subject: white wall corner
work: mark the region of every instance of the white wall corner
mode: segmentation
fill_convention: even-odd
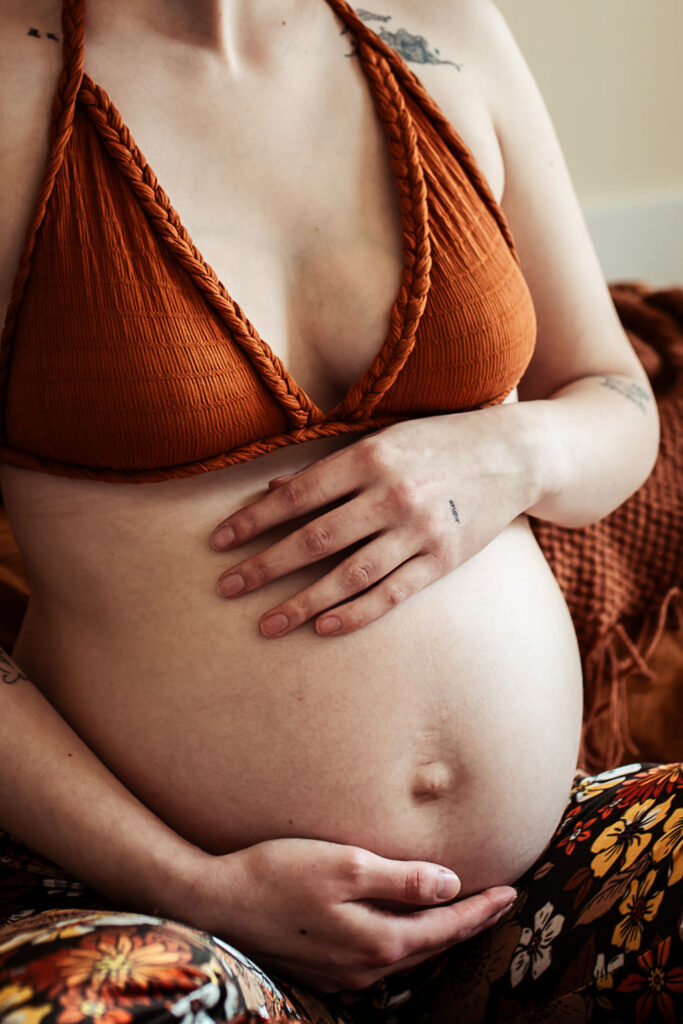
[[[666,196],[646,197],[638,196],[586,201],[582,203],[583,212],[607,282],[619,280],[639,280],[654,286],[683,285],[683,192]]]

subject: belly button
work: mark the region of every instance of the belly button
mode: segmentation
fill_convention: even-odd
[[[417,770],[412,787],[412,796],[421,801],[435,800],[447,794],[452,787],[453,774],[451,769],[445,763],[436,761],[420,765]]]

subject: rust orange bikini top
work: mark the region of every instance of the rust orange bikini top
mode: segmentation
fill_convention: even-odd
[[[84,0],[63,0],[64,63],[52,111],[50,155],[15,281],[0,344],[0,381],[2,404],[0,461],[60,475],[124,482],[159,481],[232,465],[284,446],[324,436],[367,432],[403,419],[467,410],[500,403],[518,383],[533,353],[536,325],[533,306],[506,221],[472,155],[403,60],[341,0],[326,0],[355,35],[360,60],[384,129],[399,196],[403,238],[403,273],[383,344],[369,367],[335,408],[326,414],[309,398],[257,332],[196,248],[107,94],[83,72]]]

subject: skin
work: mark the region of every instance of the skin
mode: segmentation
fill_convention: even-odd
[[[106,893],[208,927],[271,965],[322,989],[359,986],[431,955],[480,928],[510,900],[509,884],[538,856],[560,817],[575,761],[580,717],[580,674],[572,629],[558,589],[530,533],[524,512],[574,526],[595,520],[620,503],[649,472],[658,442],[655,405],[609,300],[542,103],[494,7],[470,0],[420,11],[397,3],[368,22],[424,55],[416,71],[468,144],[511,225],[540,324],[537,349],[516,400],[494,409],[401,423],[367,439],[314,442],[204,476],[139,488],[60,478],[2,467],[6,507],[31,576],[32,602],[14,656],[29,678],[4,689],[7,765],[0,821]],[[113,97],[201,250],[307,392],[329,409],[370,364],[401,276],[400,233],[385,147],[351,45],[323,3],[283,4],[275,21],[270,3],[114,4],[90,0],[87,70]],[[16,185],[7,202],[1,281],[8,292],[46,154],[35,124],[44,123],[60,59],[47,33],[55,7],[45,3],[33,16],[42,36],[24,36],[25,7],[18,11],[12,86],[16,93],[2,168]],[[451,906],[435,906],[439,866],[458,872],[449,894],[466,896]],[[246,581],[242,593],[226,600],[216,593],[218,581],[237,571]],[[275,614],[287,614],[290,628],[269,638],[264,623]],[[139,864],[138,883],[120,876],[117,863]],[[302,140],[290,111],[311,110]],[[428,908],[411,916],[392,912],[392,902]],[[235,529],[233,547],[217,544],[218,528]],[[342,622],[337,634],[322,630],[331,614]],[[18,46],[42,45],[38,61]],[[268,137],[272,161],[256,159]],[[122,822],[115,838],[105,823]]]

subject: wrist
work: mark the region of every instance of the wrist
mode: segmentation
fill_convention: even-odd
[[[201,894],[201,882],[212,859],[211,855],[183,839],[173,832],[168,841],[156,844],[139,871],[137,881],[139,891],[135,904],[147,913],[193,924],[192,916]]]
[[[213,934],[219,934],[226,938],[236,940],[239,934],[239,925],[244,909],[241,904],[245,889],[245,881],[240,851],[223,855],[214,855],[190,846],[167,874],[167,887],[160,897],[161,901],[156,909],[158,913]],[[231,930],[230,935],[225,935],[228,922]]]
[[[549,400],[532,400],[508,406],[516,418],[516,430],[510,432],[515,449],[523,483],[524,511],[528,514],[542,516],[544,504],[562,492],[565,478],[566,448],[562,443],[555,410]]]

